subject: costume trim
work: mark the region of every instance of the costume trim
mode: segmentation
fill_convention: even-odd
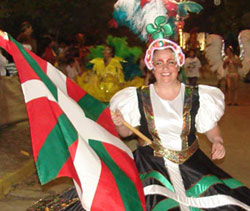
[[[149,46],[146,52],[144,60],[146,65],[149,70],[151,70],[154,68],[153,63],[153,55],[155,50],[159,50],[170,49],[174,52],[178,66],[183,66],[185,62],[185,55],[184,55],[180,46],[170,40],[162,38],[161,38],[153,41]]]

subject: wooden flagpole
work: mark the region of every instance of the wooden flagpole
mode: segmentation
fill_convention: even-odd
[[[152,141],[138,130],[139,129],[134,128],[134,127],[124,120],[123,123],[123,125],[127,127],[129,129],[134,133],[148,144],[152,144]],[[111,114],[115,114],[112,112],[111,110]]]

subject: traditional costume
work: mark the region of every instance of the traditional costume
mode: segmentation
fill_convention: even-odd
[[[122,70],[121,59],[117,57],[113,57],[109,63],[109,64],[105,65],[104,60],[103,58],[96,58],[90,61],[90,62],[93,66],[92,70],[89,71],[84,73],[79,77],[77,79],[77,83],[85,90],[90,94],[99,100],[103,102],[108,102],[113,95],[119,90],[124,87],[123,86],[124,80],[124,75]]]
[[[173,101],[164,100],[157,95],[153,83],[147,87],[140,88],[130,87],[118,92],[111,100],[111,110],[119,109],[122,113],[126,121],[135,127],[139,126],[141,131],[153,141],[153,145],[145,146],[142,142],[134,152],[135,161],[142,179],[147,205],[147,210],[221,210],[250,210],[250,190],[238,181],[232,178],[226,173],[215,165],[199,148],[196,132],[204,133],[213,128],[224,113],[224,95],[220,90],[214,87],[203,85],[196,87],[192,87],[181,84],[181,89],[177,97]]]
[[[115,47],[115,56],[111,58],[108,64],[105,64],[102,51],[103,51],[104,46],[97,46],[94,48],[90,48],[90,53],[87,57],[91,58],[89,63],[86,68],[89,69],[76,79],[78,85],[79,85],[86,91],[91,95],[100,101],[108,103],[111,97],[118,91],[126,87],[130,86],[134,86],[138,87],[144,84],[144,80],[140,77],[142,73],[141,72],[138,65],[136,63],[140,56],[142,52],[139,47],[129,47],[126,41],[126,37],[121,38],[117,37],[113,37],[110,35],[107,39],[107,45]],[[132,56],[133,60],[130,59]]]

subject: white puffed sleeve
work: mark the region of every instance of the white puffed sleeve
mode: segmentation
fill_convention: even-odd
[[[114,112],[117,109],[119,109],[123,115],[123,116],[125,120],[126,121],[134,127],[140,125],[140,114],[138,104],[138,100],[137,96],[136,87],[128,87],[119,91],[111,98],[110,103],[110,110]]]
[[[199,98],[200,106],[198,110],[198,112],[195,119],[197,132],[202,133],[204,133],[215,127],[220,119],[224,113],[225,105],[224,96],[223,92],[219,89],[215,87],[204,85],[199,85]]]

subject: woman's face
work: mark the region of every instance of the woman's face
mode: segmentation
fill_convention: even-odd
[[[104,58],[111,58],[112,56],[112,50],[107,46],[106,46],[103,51]]]
[[[32,26],[29,26],[25,31],[25,32],[27,35],[31,35],[33,31],[33,30]]]
[[[165,49],[163,50],[158,50],[154,52],[153,60],[153,64],[154,68],[153,72],[157,82],[161,82],[166,83],[172,82],[177,80],[178,72],[179,67],[178,66],[176,61],[175,56],[172,50],[170,49]]]
[[[226,53],[228,56],[232,56],[233,55],[232,51],[228,46],[226,49]]]

